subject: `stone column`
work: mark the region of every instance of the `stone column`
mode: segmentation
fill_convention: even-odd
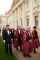
[[[25,2],[23,2],[23,28],[25,28]]]
[[[20,10],[18,6],[18,25],[20,25]]]
[[[31,0],[29,4],[31,5],[29,5],[30,7],[30,13],[29,24],[30,27],[33,28],[34,22],[33,18],[34,20],[33,15],[33,0]]]
[[[40,11],[39,13],[39,30],[40,28]]]
[[[17,28],[17,24],[16,17],[16,9],[15,11],[15,30]]]
[[[11,24],[12,29],[13,27],[13,13],[12,11],[11,21],[12,19]]]
[[[39,40],[40,38],[40,11],[39,14],[39,34],[38,32],[39,36]]]

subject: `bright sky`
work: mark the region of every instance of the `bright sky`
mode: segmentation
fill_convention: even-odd
[[[10,8],[13,0],[0,0],[0,14],[5,14],[5,11],[8,11]]]

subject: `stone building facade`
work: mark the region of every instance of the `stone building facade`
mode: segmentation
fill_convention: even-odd
[[[14,0],[10,9],[10,11],[9,9],[7,16],[8,14],[8,23],[10,26],[11,27],[17,28],[17,25],[20,25],[23,29],[24,27],[27,28],[27,26],[30,26],[32,29],[35,24],[39,29],[40,27],[40,0]]]
[[[38,28],[40,31],[40,0],[13,0],[12,4],[10,9],[5,16],[2,16],[2,27],[6,25],[7,24],[9,24],[11,28],[17,28],[18,24],[19,25],[23,28],[27,28],[27,26],[30,26],[32,29],[35,24]],[[0,17],[0,19],[1,19],[1,18]]]

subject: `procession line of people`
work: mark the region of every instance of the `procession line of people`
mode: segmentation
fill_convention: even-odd
[[[18,45],[20,48],[20,50],[23,54],[25,56],[31,57],[30,53],[35,52],[33,53],[37,53],[36,50],[37,47],[38,49],[40,45],[39,40],[38,34],[36,28],[38,27],[34,26],[33,29],[32,33],[31,31],[31,28],[29,27],[25,30],[24,28],[20,28],[20,25],[19,27],[18,25],[16,30],[12,28],[12,30],[9,25],[7,25],[5,30],[4,28],[2,33],[3,39],[4,44],[5,42],[5,49],[7,54],[8,52],[8,44],[9,46],[10,55],[12,55],[12,43],[13,41],[13,45],[18,51]]]

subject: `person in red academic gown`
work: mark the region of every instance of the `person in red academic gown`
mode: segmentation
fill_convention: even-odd
[[[32,35],[30,29],[31,31],[31,27],[28,27],[26,33],[27,31],[27,35],[26,40],[29,44],[29,51],[31,54],[33,49],[32,44]],[[29,56],[30,56],[30,55],[29,54]]]
[[[32,57],[30,55],[31,50],[30,52],[30,47],[31,49],[30,45],[32,44],[28,44],[31,42],[31,37],[29,40],[28,31],[24,31],[23,34],[23,52],[24,56]]]
[[[22,37],[21,34],[21,30],[20,26],[17,26],[17,30],[18,40],[18,46],[20,46],[20,51],[22,51],[22,47],[21,38]]]
[[[18,41],[17,30],[15,30],[14,33],[14,46],[18,51]]]
[[[32,31],[32,41],[33,45],[34,53],[36,53],[36,48],[38,48],[39,41],[38,34],[36,30],[36,26],[32,27],[35,29]]]
[[[28,27],[27,32],[27,38],[26,39],[29,44],[29,52],[32,52],[33,49],[32,44],[32,38],[31,27]]]

